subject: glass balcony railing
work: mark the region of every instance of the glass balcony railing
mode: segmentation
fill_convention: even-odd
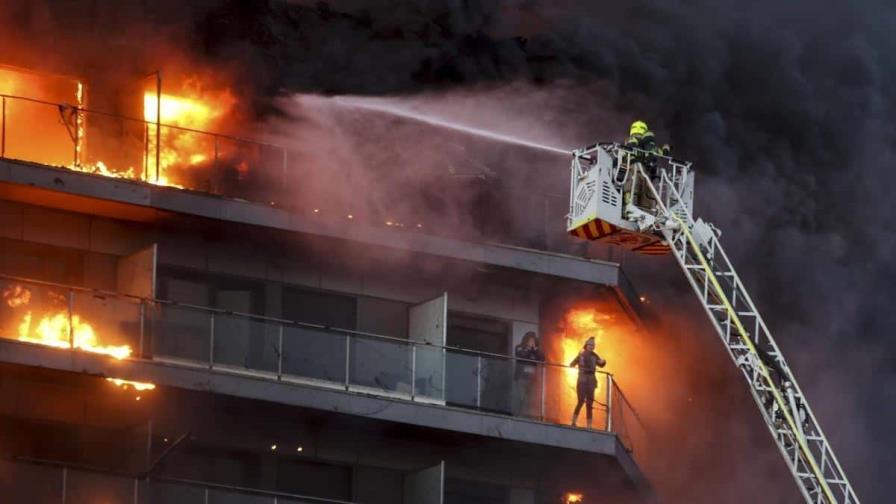
[[[44,504],[139,503],[218,504],[353,504],[348,501],[246,488],[216,483],[157,476],[134,476],[46,461],[0,460],[0,473],[5,477],[0,480],[0,487],[4,492],[4,502],[37,502]]]
[[[0,337],[62,348],[104,354],[116,358],[131,358],[163,361],[225,373],[239,373],[276,380],[460,408],[551,423],[568,424],[571,414],[568,397],[575,389],[575,370],[568,367],[372,334],[156,300],[0,276]],[[610,374],[599,372],[593,428],[616,433],[629,450],[639,446],[645,434],[638,416]],[[579,425],[584,425],[584,411]]]

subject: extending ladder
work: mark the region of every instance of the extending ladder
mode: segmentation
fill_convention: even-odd
[[[653,181],[641,163],[630,163],[631,176],[638,176],[656,200],[654,231],[664,238],[736,365],[741,369],[756,403],[806,502],[813,504],[855,504],[860,503],[843,470],[777,345],[721,245],[718,230],[699,219],[695,221],[676,188],[678,184],[666,170],[659,170]]]

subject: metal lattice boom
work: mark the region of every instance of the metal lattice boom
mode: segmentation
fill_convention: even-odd
[[[676,188],[677,184],[666,170],[658,169],[651,180],[641,162],[634,162],[628,167],[658,202],[653,210],[657,218],[653,230],[663,236],[733,360],[743,372],[753,397],[807,503],[855,504],[859,502],[834,453],[777,345],[721,245],[718,231],[701,220],[695,221]]]
[[[756,403],[806,502],[812,504],[858,504],[858,500],[790,369],[719,241],[719,231],[710,224],[693,217],[694,175],[690,164],[651,152],[604,143],[573,151],[570,186],[570,212],[567,218],[567,231],[578,237],[621,245],[637,252],[655,255],[672,252],[735,364],[741,369]],[[601,197],[595,197],[598,187]]]

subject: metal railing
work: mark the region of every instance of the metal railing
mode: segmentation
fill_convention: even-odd
[[[571,398],[575,398],[575,369],[560,365],[368,333],[173,302],[5,276],[0,276],[0,337],[127,358],[154,360],[230,373],[248,374],[277,381],[298,383],[426,403],[458,407],[552,423],[568,424],[571,416]],[[600,372],[593,428],[617,433],[627,448],[633,451],[644,431],[635,411],[609,373]],[[579,425],[585,424],[583,411]]]
[[[279,145],[248,138],[204,131],[147,119],[9,94],[0,94],[0,158],[31,162],[105,176],[174,187],[283,208],[295,212],[311,212],[320,202],[314,204],[296,197],[302,178],[301,154]],[[589,252],[569,240],[563,229],[548,224],[530,236],[513,236],[495,232],[486,222],[489,216],[481,215],[481,229],[469,230],[481,234],[482,240],[587,257]],[[533,222],[552,223],[551,208],[559,208],[557,200],[567,201],[567,195],[543,193],[541,203],[527,205],[526,209],[542,208],[537,218],[529,219],[528,233]],[[372,216],[353,215],[353,220],[378,226],[387,225]],[[529,188],[523,194],[507,194],[507,199],[516,201],[533,196]],[[425,233],[437,233],[445,228],[426,225]],[[332,218],[345,219],[345,211],[338,214]]]
[[[76,171],[165,185],[268,204],[285,202],[284,186],[287,180],[288,151],[284,147],[247,138],[204,131],[191,128],[80,107],[19,96],[0,94],[0,157],[63,167]]]
[[[4,499],[14,499],[8,502],[32,502],[70,504],[105,502],[144,504],[163,502],[174,502],[185,504],[229,503],[240,504],[353,504],[349,501],[248,488],[232,485],[162,476],[137,476],[96,468],[66,464],[61,462],[24,459],[0,460],[0,470],[7,484],[2,486],[5,492]]]

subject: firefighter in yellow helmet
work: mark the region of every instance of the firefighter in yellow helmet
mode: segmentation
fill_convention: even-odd
[[[633,151],[631,161],[641,163],[648,177],[653,180],[658,177],[658,156],[669,156],[671,149],[667,144],[657,148],[655,136],[644,121],[636,120],[631,125],[628,138],[625,143],[625,147]],[[653,206],[649,195],[642,189],[637,191],[634,178],[629,177],[624,188],[624,203],[628,205],[634,202],[639,206],[644,207]],[[634,192],[638,193],[636,198]]]
[[[655,136],[644,121],[636,120],[631,124],[629,136],[625,143],[626,147],[639,149],[646,155],[653,155],[668,156],[672,150],[667,143],[657,148]]]

